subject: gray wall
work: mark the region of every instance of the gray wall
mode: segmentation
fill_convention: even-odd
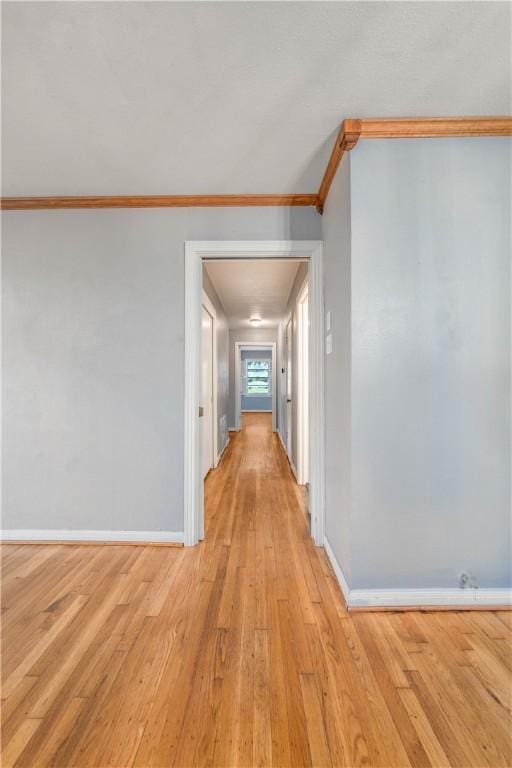
[[[3,527],[25,529],[183,530],[183,430],[184,240],[191,239],[319,239],[321,218],[311,209],[268,208],[256,209],[192,209],[7,212],[2,213],[3,304]]]
[[[344,157],[332,185],[323,214],[325,310],[331,312],[332,353],[325,356],[325,430],[326,448],[325,452],[326,470],[325,482],[326,496],[326,536],[349,583],[351,579],[351,349],[351,274],[350,153]]]
[[[217,418],[218,426],[217,437],[218,443],[217,448],[219,456],[228,441],[228,411],[229,389],[229,331],[227,318],[222,304],[204,265],[203,264],[202,275],[203,289],[212,303],[216,311],[217,347]]]
[[[510,508],[510,311],[511,141],[505,138],[362,141],[352,153],[352,433],[353,587],[400,587],[457,586],[458,573],[470,570],[480,586],[510,586],[511,523]]]
[[[241,411],[268,411],[272,412],[272,393],[268,395],[256,396],[252,395],[248,396],[241,395]],[[272,360],[272,351],[268,349],[263,349],[259,350],[255,349],[250,351],[244,350],[241,351],[241,360],[255,358]],[[272,378],[272,370],[270,373]]]
[[[510,453],[510,203],[511,144],[509,139],[475,139],[362,141],[343,161],[329,197],[323,222],[326,255],[325,306],[333,312],[333,354],[326,357],[327,535],[352,588],[457,587],[460,572],[469,570],[480,587],[508,586],[511,582]]]
[[[229,334],[229,375],[230,379],[229,388],[230,395],[229,400],[229,428],[234,430],[235,422],[235,414],[237,398],[237,394],[235,384],[235,342],[253,342],[257,341],[266,342],[277,342],[277,328],[239,328],[237,329],[230,329]]]

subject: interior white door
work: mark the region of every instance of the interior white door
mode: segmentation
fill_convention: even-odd
[[[301,421],[300,438],[300,481],[303,485],[309,482],[309,314],[308,293],[306,292],[305,296],[300,304],[300,333],[301,353],[300,370],[299,374],[301,379],[300,387],[301,391],[300,416]]]
[[[213,465],[213,351],[213,318],[203,304],[202,311],[202,360],[201,383],[201,404],[203,411],[200,421],[201,427],[202,453],[202,469],[204,478]]]
[[[293,330],[292,319],[291,317],[286,327],[286,448],[290,461],[292,456],[292,410],[293,388],[293,371],[292,367],[293,353]]]

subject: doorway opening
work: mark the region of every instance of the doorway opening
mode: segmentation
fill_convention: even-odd
[[[195,545],[204,535],[203,480],[210,469],[215,467],[229,440],[228,430],[239,430],[242,424],[272,416],[272,429],[279,436],[297,481],[309,488],[310,532],[316,544],[322,545],[324,536],[324,422],[323,395],[324,344],[323,333],[323,278],[322,245],[319,241],[187,242],[185,246],[185,503],[184,511],[185,545]],[[238,280],[241,287],[237,294],[237,301],[245,300],[243,316],[237,316],[237,306],[231,306],[226,284],[233,285]],[[261,281],[261,272],[273,275],[276,284],[265,294]],[[279,317],[270,316],[284,296],[289,298],[279,309]],[[283,279],[289,291],[283,295]],[[267,293],[269,304],[263,303]]]
[[[272,431],[276,432],[277,426],[276,399],[277,392],[276,375],[276,342],[255,341],[251,342],[237,340],[234,344],[235,350],[234,354],[235,366],[234,393],[236,397],[234,430],[239,431],[241,427],[241,413],[260,412],[271,413],[272,421]]]

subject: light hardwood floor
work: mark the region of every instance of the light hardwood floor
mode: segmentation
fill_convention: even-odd
[[[510,719],[511,666],[510,614],[494,612],[348,614],[324,554],[309,538],[299,492],[266,415],[245,416],[243,432],[234,436],[219,468],[208,475],[206,486],[207,534],[204,543],[193,549],[128,546],[3,546],[3,599],[3,766],[117,767],[274,766],[458,766],[511,766]]]

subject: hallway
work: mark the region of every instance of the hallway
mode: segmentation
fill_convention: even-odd
[[[323,551],[310,540],[298,489],[268,414],[244,415],[242,432],[235,433],[220,465],[206,480],[206,541],[194,548],[138,546],[3,546],[4,635],[3,766],[167,767],[326,766],[510,766],[511,760],[509,734],[510,679],[509,614],[492,612],[348,614]]]

